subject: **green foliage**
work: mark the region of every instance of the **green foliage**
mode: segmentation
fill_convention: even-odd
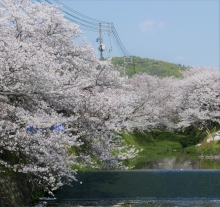
[[[198,157],[199,156],[203,155],[205,160],[206,158],[206,156],[217,156],[215,155],[219,156],[220,154],[220,144],[218,143],[213,142],[211,143],[205,143],[200,146],[191,146],[187,148],[184,150],[184,154],[191,157],[194,156]]]
[[[146,162],[161,158],[178,155],[180,154],[182,149],[181,145],[177,142],[167,141],[163,141],[159,142],[156,142],[149,144],[145,146],[137,146],[143,150],[136,156],[137,157],[125,161],[125,163],[124,163],[127,167],[137,169],[141,168],[142,163],[146,163]]]
[[[160,141],[155,139],[155,134],[152,132],[148,132],[142,133],[138,131],[135,131],[131,134],[127,134],[129,133],[122,132],[122,135],[125,140],[126,144],[129,144],[134,145],[135,148],[142,151],[136,156],[137,157],[125,161],[124,163],[127,167],[132,168],[139,168],[139,165],[144,162],[151,161],[155,159],[169,156],[180,153],[182,149],[182,148],[181,144],[175,141],[165,140]]]
[[[198,147],[197,148],[197,154],[206,156],[213,155],[213,156],[215,155],[219,155],[220,153],[220,144],[213,142],[205,145],[202,145]]]
[[[162,77],[166,77],[170,76],[181,77],[181,75],[180,71],[182,70],[186,70],[188,68],[187,67],[180,64],[175,64],[163,61],[156,60],[147,58],[135,57],[134,58],[134,64],[127,64],[126,67],[126,74],[130,77],[135,74],[137,73],[144,72],[148,73],[150,75],[154,75]],[[114,57],[112,58],[112,62],[114,65],[118,65],[123,67],[124,61],[124,57]]]
[[[215,132],[220,130],[220,125],[216,123],[211,123],[209,128],[201,130],[195,129],[189,128],[187,131],[186,129],[186,133],[190,133],[190,129],[191,129],[191,135],[194,135],[196,141],[197,140],[196,144],[200,142],[200,146],[195,146],[195,145],[188,147],[184,150],[184,154],[191,157],[192,156],[197,156],[197,159],[199,155],[207,156],[211,156],[220,155],[220,142],[215,142],[207,143],[206,139],[213,135]]]
[[[156,140],[160,141],[165,140],[173,141],[178,142],[183,146],[181,147],[189,147],[189,146],[197,144],[200,140],[204,138],[205,134],[204,131],[199,130],[194,128],[190,129],[189,129],[183,132],[173,133],[167,130],[163,131],[155,130],[153,132]]]
[[[148,132],[142,133],[137,130],[136,130],[132,133],[128,133],[122,132],[122,136],[125,140],[127,144],[138,146],[142,146],[146,145],[155,141],[153,136],[151,132]]]
[[[137,130],[132,133],[128,133],[122,132],[121,134],[125,141],[125,144],[129,144],[134,145],[137,150],[143,150],[136,157],[125,161],[125,165],[129,167],[140,168],[142,164],[155,159],[163,158],[167,157],[180,155],[184,149],[185,155],[193,157],[197,157],[202,153],[219,152],[220,152],[220,147],[213,147],[206,152],[198,151],[199,148],[195,146],[198,143],[205,139],[206,135],[205,128],[204,130],[200,130],[196,128],[190,127],[183,132],[178,132],[174,133],[167,130],[153,130],[150,132],[145,132],[141,133],[141,132]],[[206,149],[204,147],[203,151]]]
[[[197,147],[193,145],[193,146],[188,147],[184,150],[184,154],[187,155],[192,155],[190,156],[194,155],[198,155],[198,152]]]

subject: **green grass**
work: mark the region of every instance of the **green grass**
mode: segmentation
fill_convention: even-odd
[[[141,146],[143,150],[134,158],[130,159],[125,161],[125,165],[130,168],[141,168],[142,163],[144,163],[155,160],[156,159],[167,157],[176,156],[181,154],[181,149],[182,149],[181,145],[177,142],[167,141],[160,141],[162,142],[157,142],[150,144],[146,146]]]
[[[126,134],[124,131],[122,134],[123,138],[124,138],[126,143],[129,144],[134,145],[135,148],[142,151],[134,158],[130,159],[129,159],[123,162],[129,168],[140,168],[141,163],[147,162],[156,159],[160,158],[173,156],[177,155],[181,153],[182,147],[180,143],[175,141],[165,140],[156,140],[154,136],[151,132],[143,133],[141,133],[137,131],[135,131],[135,132],[131,134]]]
[[[204,143],[200,146],[192,146],[185,149],[184,154],[189,155],[195,155],[199,156],[200,155],[207,156],[211,156],[220,155],[220,144],[217,142],[212,142],[210,143]]]

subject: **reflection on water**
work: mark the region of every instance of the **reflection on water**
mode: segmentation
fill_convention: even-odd
[[[185,170],[204,169],[220,169],[220,160],[202,160],[196,159],[198,160],[188,158],[182,155],[177,157],[172,157],[160,159],[158,159],[148,162],[143,162],[138,164],[135,168],[136,169],[145,169],[143,170],[150,169],[162,169],[166,170],[171,169]]]

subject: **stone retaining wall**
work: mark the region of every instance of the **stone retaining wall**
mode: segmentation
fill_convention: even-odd
[[[0,171],[0,207],[20,207],[28,205],[31,201],[31,196],[33,191],[33,187],[31,183],[30,181],[29,183],[29,178],[27,175],[20,173],[1,173]]]

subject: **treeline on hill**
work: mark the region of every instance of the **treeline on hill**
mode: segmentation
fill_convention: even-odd
[[[179,77],[181,76],[181,72],[182,70],[186,70],[187,68],[186,66],[179,64],[175,64],[163,61],[146,58],[143,58],[135,56],[133,57],[134,63],[135,64],[126,64],[126,74],[130,77],[135,74],[138,73],[142,72],[146,72],[147,74],[156,76],[165,77],[172,76]],[[115,65],[124,66],[124,57],[113,57],[112,59],[112,63]],[[129,62],[129,58],[126,58],[126,62]]]

